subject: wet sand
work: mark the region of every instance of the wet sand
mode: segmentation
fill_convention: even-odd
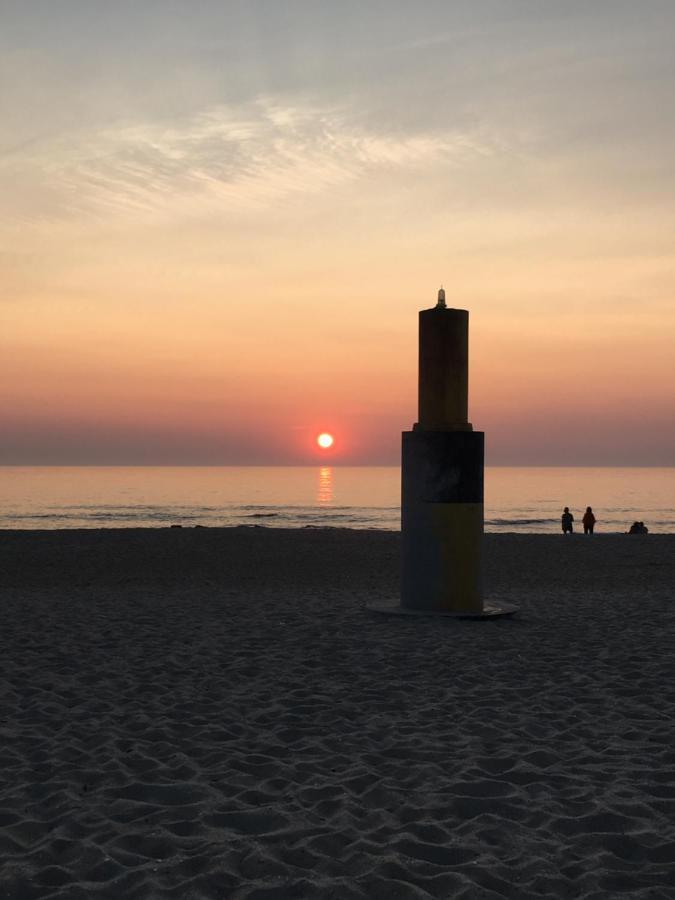
[[[379,617],[364,604],[397,596],[399,536],[381,532],[244,528],[35,532],[0,532],[0,711],[0,897],[5,898],[338,898],[675,898],[675,536],[487,536],[486,593],[521,607],[515,619],[480,623]]]

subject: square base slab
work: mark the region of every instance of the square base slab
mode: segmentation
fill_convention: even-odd
[[[484,608],[480,611],[458,611],[413,609],[401,607],[399,603],[370,603],[365,606],[368,610],[387,615],[395,615],[411,617],[428,617],[462,619],[491,619],[499,617],[510,617],[518,611],[518,607],[506,603],[484,602]]]

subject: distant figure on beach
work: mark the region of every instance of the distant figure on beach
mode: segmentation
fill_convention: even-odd
[[[565,507],[561,518],[561,522],[562,530],[564,534],[569,533],[573,533],[573,523],[574,519],[573,515],[569,512],[569,507]]]
[[[593,513],[592,509],[589,505],[586,510],[582,519],[585,534],[593,534],[596,518]]]
[[[635,521],[629,530],[628,534],[648,534],[648,529],[643,522]]]

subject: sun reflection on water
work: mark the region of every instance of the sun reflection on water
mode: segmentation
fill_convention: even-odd
[[[323,466],[319,468],[317,488],[317,505],[324,506],[330,505],[333,501],[333,472],[332,467],[327,466]]]

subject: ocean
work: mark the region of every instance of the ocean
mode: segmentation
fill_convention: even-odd
[[[0,467],[0,528],[38,529],[194,526],[329,527],[398,530],[400,526],[400,468],[318,466],[300,467]],[[634,520],[643,520],[651,531],[675,533],[675,468],[543,468],[487,467],[485,490],[485,527],[487,532],[558,533],[563,505],[571,507],[578,530],[585,506],[592,506],[597,519],[596,532],[625,532]]]

